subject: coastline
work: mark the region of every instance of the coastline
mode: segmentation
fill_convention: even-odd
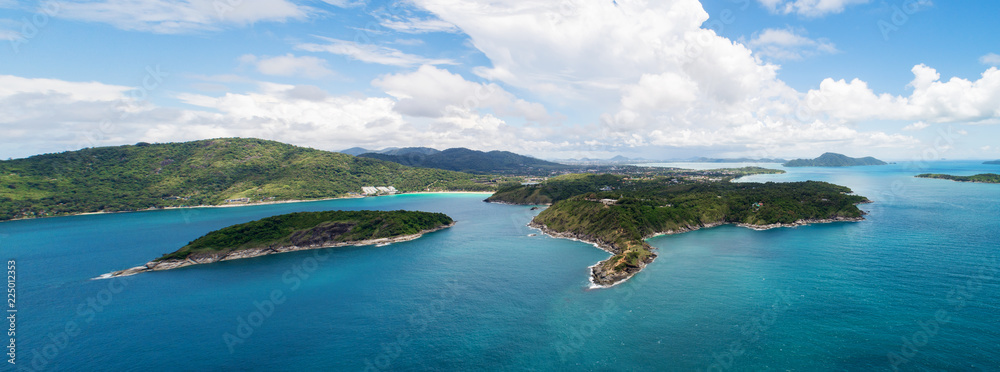
[[[943,180],[948,181],[964,183],[968,183],[989,184],[1000,184],[1000,182],[979,181],[975,180],[967,180],[950,178],[938,177],[923,177],[919,176],[914,176],[915,178]]]
[[[347,199],[360,199],[370,197],[376,197],[398,195],[433,194],[486,194],[491,195],[495,192],[479,191],[417,191],[415,192],[406,192],[389,195],[361,196],[346,196],[312,199],[294,199],[234,204],[206,205],[156,207],[138,210],[122,211],[105,211],[73,213],[53,216],[47,216],[23,218],[16,218],[8,220],[0,221],[0,223],[12,221],[16,221],[40,219],[92,215],[147,212],[167,210],[209,208],[228,208],[282,204],[313,202]]]
[[[534,218],[527,226],[539,231],[548,236],[555,238],[572,240],[592,245],[612,255],[608,258],[588,267],[590,271],[589,280],[591,284],[589,289],[603,289],[613,287],[626,281],[645,268],[648,264],[653,262],[658,256],[654,252],[649,262],[642,262],[640,268],[633,272],[627,272],[625,277],[607,284],[600,284],[595,281],[598,268],[617,254],[607,243],[588,240],[586,236],[577,233],[553,231],[543,224],[535,222]],[[679,229],[657,232],[643,237],[643,242],[649,239],[666,235],[675,235],[725,225],[734,225],[758,231],[763,231],[778,228],[792,228],[814,224],[844,222],[858,222],[866,220],[862,217],[836,217],[827,219],[802,219],[789,224],[779,223],[764,225],[753,225],[744,223],[716,222],[694,226],[687,226]]]
[[[100,275],[90,280],[108,279],[118,277],[135,275],[144,272],[169,270],[188,266],[264,256],[268,255],[299,251],[352,246],[383,246],[395,243],[410,241],[417,239],[426,234],[446,229],[455,226],[458,221],[454,221],[450,224],[431,229],[423,230],[415,234],[392,237],[349,242],[341,242],[329,244],[320,244],[305,246],[292,246],[256,248],[233,251],[220,254],[195,257],[190,256],[180,260],[175,259],[160,261],[150,261],[143,265]]]
[[[658,256],[653,251],[648,262],[640,262],[641,267],[637,270],[625,273],[624,277],[614,280],[607,284],[598,283],[595,279],[602,273],[600,269],[605,263],[618,254],[614,250],[614,246],[606,242],[601,242],[588,240],[589,237],[580,234],[569,232],[558,232],[550,229],[543,224],[535,222],[534,219],[527,225],[531,228],[536,229],[546,235],[554,238],[571,240],[589,244],[610,254],[611,256],[588,267],[590,271],[589,280],[590,284],[589,289],[603,289],[613,287],[626,281],[636,274],[644,269],[646,265],[653,262]]]

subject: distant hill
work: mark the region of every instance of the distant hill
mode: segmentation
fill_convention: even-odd
[[[984,164],[995,165],[1000,165],[1000,160],[996,160],[994,161],[990,161],[984,162]]]
[[[872,157],[858,158],[852,158],[841,154],[831,153],[828,152],[815,159],[795,159],[782,164],[787,167],[833,167],[856,166],[881,165],[888,164]]]
[[[403,148],[391,147],[380,150],[371,150],[360,147],[355,147],[343,150],[337,152],[355,156],[367,153],[373,153],[393,155],[424,154],[436,153],[441,151],[431,148],[423,147],[409,147]]]
[[[367,153],[359,156],[393,162],[408,166],[439,169],[482,174],[528,174],[545,173],[555,170],[567,169],[565,165],[504,151],[494,151],[486,152],[461,148],[453,148],[442,151],[430,153],[411,152],[401,155],[395,155],[376,153]]]
[[[620,155],[617,155],[608,159],[585,158],[557,159],[552,160],[558,163],[570,165],[580,165],[591,166],[596,165],[600,166],[615,165],[622,165],[653,162],[654,161],[644,158],[631,158]]]
[[[767,158],[758,159],[748,158],[709,158],[701,157],[693,160],[693,162],[718,163],[786,163],[788,160],[777,158],[773,159]]]
[[[440,150],[424,147],[408,147],[404,148],[385,149],[376,153],[388,155],[398,155],[398,156],[415,154],[420,155],[428,155],[438,153],[440,152]]]
[[[265,201],[315,199],[344,196],[351,192],[360,193],[363,186],[393,186],[400,191],[421,191],[429,188],[479,190],[489,186],[472,183],[472,175],[442,170],[406,167],[398,164],[258,139],[224,138],[180,143],[155,144],[141,143],[134,145],[94,148],[0,162],[0,220],[104,211],[126,211],[175,206],[214,205]]]
[[[338,152],[354,156],[360,155],[366,153],[373,152],[373,150],[370,150],[359,147],[354,147],[352,148],[351,148],[339,151]]]

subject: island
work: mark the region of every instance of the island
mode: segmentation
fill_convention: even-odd
[[[834,167],[857,166],[886,165],[887,163],[872,157],[858,158],[854,158],[835,153],[828,152],[815,159],[797,159],[789,161],[783,164],[786,167]]]
[[[755,229],[765,229],[844,221],[862,221],[864,213],[856,205],[870,202],[867,198],[853,194],[849,188],[824,182],[752,183],[657,177],[640,178],[611,175],[580,175],[549,180],[545,185],[524,185],[503,187],[485,201],[512,204],[534,204],[540,201],[549,201],[550,206],[533,218],[529,225],[553,237],[574,239],[592,244],[610,253],[611,257],[592,266],[590,281],[594,287],[609,287],[625,281],[640,271],[658,256],[645,239],[664,234],[676,234],[724,224],[733,224]],[[590,191],[581,191],[591,185]]]
[[[993,165],[1000,165],[1000,160],[996,160],[994,161],[987,161],[982,164]]]
[[[914,177],[925,178],[942,179],[960,182],[985,183],[1000,183],[1000,175],[991,173],[986,173],[984,174],[979,174],[971,176],[958,176],[943,174],[921,174]]]
[[[301,212],[274,216],[213,231],[193,241],[176,251],[150,261],[145,265],[101,275],[99,279],[138,274],[143,272],[168,270],[192,265],[262,256],[271,254],[313,249],[349,246],[382,245],[416,239],[425,234],[453,226],[455,222],[447,214],[400,210],[396,211],[343,211]]]

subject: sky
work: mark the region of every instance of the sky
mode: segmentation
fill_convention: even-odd
[[[550,1],[440,0],[369,1],[363,0],[66,0],[44,1],[0,0],[0,158],[19,158],[37,154],[145,142],[172,142],[224,137],[255,137],[332,151],[358,146],[370,149],[417,146],[511,151],[549,159],[631,157],[678,159],[693,157],[814,157],[828,151],[893,160],[1000,159],[1000,50],[994,18],[1000,11],[998,1],[884,0],[554,0]]]

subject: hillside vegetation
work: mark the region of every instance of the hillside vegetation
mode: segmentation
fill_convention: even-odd
[[[596,243],[614,255],[596,266],[592,272],[594,283],[608,285],[626,279],[637,272],[655,257],[652,248],[643,240],[657,233],[674,233],[727,223],[741,224],[753,227],[792,225],[808,222],[841,220],[852,221],[862,219],[863,213],[856,204],[868,202],[866,198],[852,194],[849,188],[823,182],[765,183],[689,182],[677,184],[665,177],[643,180],[627,180],[604,175],[549,180],[545,185],[503,189],[496,194],[513,201],[515,196],[526,195],[526,199],[546,197],[554,199],[554,204],[535,217],[531,224],[550,233]],[[594,185],[615,185],[613,191],[597,191]],[[587,190],[566,199],[560,195]],[[555,195],[542,190],[558,190]]]
[[[225,138],[179,143],[130,145],[87,149],[0,162],[0,220],[104,211],[129,211],[163,207],[225,204],[227,200],[246,198],[240,201],[268,201],[312,199],[344,196],[352,192],[360,192],[362,186],[393,186],[400,191],[445,190],[483,190],[492,187],[473,183],[472,175],[442,170],[406,167],[395,163],[294,146],[278,142],[255,139]]]
[[[615,190],[628,190],[646,186],[648,180],[659,180],[663,183],[673,185],[680,184],[729,181],[739,177],[758,174],[780,174],[786,171],[757,167],[705,170],[694,170],[663,168],[639,168],[637,174],[570,174],[554,177],[537,185],[524,187],[521,183],[509,183],[499,185],[496,192],[485,201],[511,204],[534,205],[551,204],[583,193],[600,191],[603,187]],[[640,172],[643,170],[652,170],[654,171]]]
[[[398,210],[400,211],[341,211],[303,212],[274,216],[213,231],[191,242],[179,250],[161,257],[156,260],[183,259],[191,255],[224,253],[239,250],[288,246],[328,245],[333,243],[354,242],[418,234],[425,230],[429,230],[452,224],[453,220],[446,214]]]
[[[943,174],[922,174],[915,176],[919,178],[926,178],[943,179],[961,182],[986,183],[1000,183],[1000,175],[991,173],[986,173],[984,174],[979,174],[971,176],[958,176]]]

